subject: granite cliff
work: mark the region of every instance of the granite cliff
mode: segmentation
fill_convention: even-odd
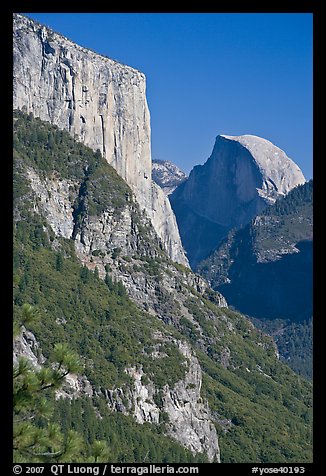
[[[89,439],[97,440],[99,433],[110,442],[110,458],[118,462],[193,462],[280,462],[311,461],[311,386],[279,361],[274,341],[256,328],[244,316],[229,309],[223,295],[211,289],[205,279],[190,270],[182,249],[174,216],[162,190],[151,182],[150,140],[149,118],[145,95],[145,79],[142,73],[86,50],[47,28],[16,14],[14,20],[14,205],[14,323],[19,322],[25,302],[35,308],[41,317],[15,339],[14,360],[24,355],[36,368],[50,366],[53,347],[58,342],[68,346],[82,359],[82,376],[70,375],[54,406],[63,410],[59,421],[69,430],[69,424]],[[77,403],[80,410],[70,422],[68,416]],[[88,416],[82,409],[87,399]],[[123,441],[128,436],[129,448]]]
[[[277,198],[285,195],[294,187],[305,182],[305,178],[297,165],[280,149],[267,140],[252,135],[234,136],[218,135],[211,156],[204,165],[197,165],[191,172],[188,179],[178,187],[170,197],[173,209],[176,215],[182,240],[191,264],[195,267],[198,262],[212,252],[232,228],[237,228],[248,223],[255,216],[270,204],[274,203]]]
[[[194,352],[184,339],[172,337],[168,332],[156,330],[156,320],[182,329],[181,319],[184,314],[193,322],[192,314],[187,310],[188,288],[204,297],[209,290],[207,282],[198,275],[194,275],[188,268],[169,259],[150,219],[141,210],[132,190],[103,159],[80,144],[76,144],[79,150],[66,169],[67,150],[76,143],[66,134],[47,124],[17,111],[14,115],[14,147],[25,137],[25,157],[14,154],[15,191],[21,187],[28,192],[16,202],[14,220],[18,227],[26,225],[26,212],[42,218],[50,240],[52,249],[58,251],[62,250],[62,240],[68,240],[73,246],[73,254],[81,265],[94,272],[110,286],[118,282],[139,309],[152,315],[150,322],[143,321],[141,325],[151,334],[155,347],[149,359],[163,361],[167,354],[165,347],[174,348],[180,355],[179,361],[173,364],[179,368],[180,378],[165,385],[161,392],[154,377],[144,371],[139,361],[140,356],[135,353],[132,367],[127,365],[124,370],[129,376],[132,384],[112,386],[108,379],[101,387],[88,381],[88,373],[78,378],[74,375],[68,375],[66,384],[57,396],[67,398],[97,395],[104,399],[110,409],[133,417],[141,424],[147,422],[158,426],[162,413],[168,415],[169,421],[165,433],[195,454],[206,454],[210,461],[220,461],[217,434],[207,401],[200,399],[202,372]],[[25,357],[37,368],[44,360],[40,348],[47,348],[47,339],[40,339],[41,345],[33,333],[24,329],[14,343],[14,363],[21,357]],[[67,313],[55,320],[55,327],[67,329]],[[215,304],[220,307],[228,307],[225,299],[218,293],[214,293]],[[54,157],[48,149],[49,134],[53,133],[53,147],[56,151]],[[200,325],[195,324],[202,336],[198,341],[204,346],[207,339]],[[157,185],[153,184],[157,199],[164,193]],[[28,154],[30,148],[39,149],[42,153]],[[162,404],[158,405],[156,396],[159,392]],[[87,157],[95,162],[87,164]],[[171,250],[175,244],[170,241]],[[64,143],[64,151],[59,151]],[[145,376],[149,383],[144,384]],[[121,336],[117,335],[119,343]]]
[[[29,303],[39,311],[42,317],[27,333],[23,330],[15,345],[16,358],[22,355],[40,366],[38,359],[43,354],[47,364],[54,343],[59,342],[70,346],[83,360],[83,373],[79,376],[71,375],[60,396],[65,397],[59,406],[66,412],[78,401],[87,399],[89,408],[97,411],[88,423],[99,430],[104,414],[108,425],[103,437],[107,439],[116,420],[131,425],[128,435],[147,434],[145,450],[137,439],[132,449],[124,448],[121,456],[125,462],[142,462],[154,438],[164,458],[166,444],[178,451],[183,461],[296,461],[299,454],[304,461],[310,460],[310,386],[279,361],[273,340],[259,331],[243,316],[229,309],[222,295],[213,291],[203,278],[169,258],[147,215],[142,212],[130,187],[99,154],[72,139],[69,133],[16,110],[14,118],[14,317],[19,320],[22,304]],[[118,447],[114,453],[116,461],[120,461]],[[158,461],[153,452],[148,461]],[[158,434],[167,439],[158,443]],[[119,438],[116,431],[111,440]],[[80,422],[80,431],[86,431]]]
[[[187,259],[184,254],[174,216],[169,203],[164,194],[157,191],[151,180],[150,117],[146,99],[146,80],[144,74],[133,68],[119,63],[80,46],[46,27],[19,14],[14,14],[13,45],[13,107],[24,111],[67,131],[75,138],[95,150],[99,150],[107,161],[130,186],[141,208],[145,210],[172,259],[187,266]]]

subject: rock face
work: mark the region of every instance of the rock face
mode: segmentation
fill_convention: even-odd
[[[26,329],[23,325],[20,334],[16,336],[13,342],[13,362],[15,366],[18,362],[18,359],[22,357],[28,360],[34,369],[39,370],[44,362],[46,360],[42,354],[39,344],[34,334]]]
[[[165,193],[167,195],[171,194],[176,188],[179,185],[187,179],[187,175],[180,169],[175,165],[169,161],[157,160],[153,159],[152,164],[152,177],[155,182],[160,186]]]
[[[312,252],[313,244],[313,182],[309,181],[295,188],[286,196],[267,208],[242,229],[232,231],[212,255],[200,263],[198,270],[210,283],[213,288],[223,293],[230,304],[234,306],[242,312],[259,319],[286,319],[292,322],[307,321],[312,317],[312,300],[313,286],[312,282],[313,268]]]
[[[141,206],[146,208],[151,200],[151,184],[150,123],[145,94],[146,83],[144,74],[128,66],[123,65],[79,46],[60,35],[20,15],[14,15],[14,67],[13,84],[15,109],[24,109],[39,118],[69,131],[71,135],[95,150],[99,149],[104,157],[128,183],[134,191]]]
[[[86,49],[45,27],[23,16],[14,14],[13,57],[13,107],[24,111],[51,123],[62,129],[68,130],[73,137],[95,150],[99,149],[105,159],[115,168],[118,173],[131,187],[141,208],[146,210],[166,248],[171,251],[171,240],[175,244],[173,259],[187,266],[187,260],[184,254],[172,210],[164,194],[152,193],[150,135],[150,117],[146,99],[146,79],[143,73]],[[157,210],[164,211],[164,216]],[[168,230],[167,225],[173,227]]]
[[[220,244],[215,252],[198,265],[197,271],[208,280],[213,288],[223,293],[229,303],[240,311],[253,317],[255,325],[274,338],[278,346],[280,358],[290,366],[293,370],[306,378],[312,378],[313,362],[312,326],[313,304],[313,180],[293,189],[284,197],[277,200],[275,204],[268,207],[243,228],[231,231],[226,239]]]
[[[113,276],[124,284],[130,296],[143,307],[146,302],[146,308],[157,314],[164,320],[169,321],[174,309],[168,310],[158,306],[157,299],[158,288],[163,292],[168,291],[170,295],[180,302],[180,298],[177,292],[177,282],[181,275],[172,266],[168,275],[162,274],[160,285],[156,281],[156,276],[151,277],[144,275],[143,262],[133,257],[148,254],[154,258],[158,257],[156,251],[160,244],[153,226],[147,216],[139,216],[139,210],[137,204],[131,200],[125,202],[125,206],[118,215],[113,205],[98,216],[85,216],[82,227],[75,233],[74,244],[77,255],[83,264],[92,269],[98,268],[100,276],[104,278],[106,273],[105,268],[109,264]],[[26,178],[36,198],[33,210],[46,218],[48,223],[57,237],[72,238],[75,229],[74,210],[74,205],[80,185],[78,181],[55,176],[42,178],[33,168],[29,167],[26,171]],[[207,282],[198,275],[190,274],[186,268],[181,276],[185,285],[195,288],[199,293],[204,293],[208,286]],[[167,221],[166,228],[161,230],[162,235],[166,234],[170,249],[170,253],[174,258],[176,251],[177,238],[167,232],[172,229],[171,224]],[[219,307],[228,307],[224,297],[217,292],[216,297]],[[160,205],[160,196],[164,193],[157,185],[153,184],[154,191],[158,197],[154,202]],[[169,215],[164,209],[158,211],[162,216],[175,218],[173,214]],[[125,261],[122,256],[127,256],[133,258],[131,264]],[[165,201],[168,207],[170,202]]]
[[[126,368],[126,372],[132,379],[134,383],[131,388],[104,389],[104,396],[109,407],[113,410],[129,415],[133,415],[138,423],[147,423],[159,424],[163,414],[168,416],[166,433],[176,440],[183,446],[191,450],[193,454],[206,452],[209,461],[220,462],[220,452],[216,430],[212,422],[212,415],[207,402],[201,398],[202,373],[198,360],[187,342],[174,340],[187,364],[187,370],[184,378],[178,381],[173,388],[166,384],[161,391],[150,381],[145,384],[141,381],[144,374],[141,368]],[[38,342],[33,333],[23,327],[20,334],[15,338],[13,348],[13,358],[15,365],[21,357],[26,358],[36,370],[40,370],[42,364],[46,363]],[[84,376],[78,376],[68,373],[62,388],[56,391],[56,399],[63,398],[73,399],[82,396],[92,397],[94,392],[89,380]],[[159,339],[166,340],[162,333]],[[160,358],[159,353],[152,358]],[[156,397],[160,393],[159,404]]]
[[[169,201],[166,197],[163,191],[156,183],[152,182],[152,210],[151,219],[154,229],[162,240],[171,259],[184,265],[188,265],[188,261],[184,254],[184,251],[182,246],[176,219]]]
[[[19,335],[16,336],[13,341],[13,364],[17,365],[20,358],[26,359],[35,371],[39,371],[46,362],[46,359],[42,353],[42,350],[38,341],[33,333],[22,326]],[[56,391],[56,399],[61,398],[67,398],[71,399],[86,395],[92,398],[93,392],[90,382],[85,376],[77,376],[68,372],[63,385],[62,388]]]
[[[186,341],[175,341],[187,363],[187,370],[184,378],[178,381],[172,388],[167,384],[161,389],[157,389],[150,380],[147,384],[142,383],[143,369],[129,368],[125,370],[134,382],[133,388],[126,391],[122,389],[106,390],[106,397],[109,407],[117,411],[121,411],[125,414],[133,414],[137,422],[142,424],[146,422],[159,424],[163,414],[167,416],[166,427],[166,433],[171,436],[185,447],[191,450],[193,454],[205,452],[210,461],[220,462],[220,453],[217,434],[212,419],[212,415],[208,405],[201,397],[202,371],[198,361]]]
[[[215,428],[210,419],[212,415],[206,402],[204,402],[201,397],[202,372],[198,361],[186,343],[180,343],[180,350],[184,356],[188,359],[188,371],[185,376],[184,380],[178,381],[173,389],[166,389],[163,401],[164,403],[163,408],[169,416],[169,421],[170,431],[179,442],[190,449],[195,453],[205,451],[210,461],[215,460],[220,463],[219,449],[217,436]]]
[[[248,223],[251,219],[279,197],[284,196],[294,187],[305,182],[305,178],[297,165],[280,149],[267,140],[252,135],[236,136],[219,135],[216,140],[212,154],[205,164],[194,167],[187,181],[180,185],[170,197],[176,216],[184,246],[187,251],[191,264],[195,265],[215,249],[220,242],[233,227],[237,228]]]

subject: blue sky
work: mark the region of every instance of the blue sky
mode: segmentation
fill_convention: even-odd
[[[304,13],[94,13],[26,13],[25,14],[63,34],[75,42],[145,72],[147,79],[147,98],[151,116],[152,140],[152,158],[171,160],[188,173],[194,165],[204,163],[210,155],[217,135],[222,134],[230,135],[253,134],[266,138],[284,150],[301,168],[307,179],[312,178],[312,67],[312,14]]]

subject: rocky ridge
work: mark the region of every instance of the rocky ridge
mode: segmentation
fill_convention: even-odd
[[[103,280],[110,269],[110,280],[122,282],[128,294],[140,307],[163,321],[178,327],[182,315],[176,312],[176,308],[184,310],[190,320],[195,321],[184,305],[188,296],[179,291],[183,288],[205,295],[209,285],[204,279],[190,272],[189,268],[177,264],[168,258],[151,222],[146,214],[141,213],[139,206],[130,188],[117,175],[116,179],[121,185],[120,193],[125,205],[117,211],[113,204],[109,205],[101,214],[93,215],[89,213],[90,205],[86,200],[84,204],[86,212],[83,217],[81,225],[76,228],[76,218],[74,212],[82,183],[75,176],[68,179],[55,170],[48,174],[43,173],[35,167],[24,166],[22,174],[25,184],[29,190],[29,195],[24,200],[25,205],[30,199],[32,212],[45,218],[47,225],[55,237],[52,241],[52,249],[61,250],[60,239],[64,238],[73,241],[76,254],[81,264],[98,273]],[[92,387],[85,375],[79,377],[68,375],[66,385],[57,394],[57,398],[71,398],[85,395],[102,394],[110,408],[135,417],[139,423],[149,422],[158,424],[163,413],[167,413],[170,423],[165,432],[194,453],[207,453],[210,460],[219,460],[219,450],[217,436],[207,404],[199,398],[201,386],[201,371],[198,361],[187,342],[173,339],[173,345],[177,346],[188,363],[185,378],[178,381],[175,386],[165,385],[162,395],[162,404],[159,408],[153,399],[157,393],[157,388],[150,383],[145,385],[141,383],[142,368],[126,368],[126,371],[133,381],[135,385],[122,388],[107,388],[99,390]],[[34,334],[25,332],[16,340],[14,358],[25,356],[37,366],[39,364],[34,352],[39,346]],[[222,307],[228,306],[222,295],[216,293],[215,300]],[[196,323],[196,327],[202,335],[202,344],[204,347],[206,338],[200,325]],[[19,208],[15,207],[15,220],[21,220]],[[168,337],[161,335],[155,335],[158,341],[164,342]],[[155,184],[159,194],[163,194],[162,190]],[[160,358],[160,351],[153,358]],[[59,325],[65,326],[64,319]],[[113,203],[111,198],[107,203]]]
[[[170,197],[170,201],[176,215],[183,244],[187,252],[191,263],[194,267],[202,259],[206,258],[213,251],[232,228],[238,228],[246,224],[270,204],[274,203],[276,199],[285,195],[294,187],[305,182],[305,178],[297,165],[280,149],[265,139],[251,135],[235,136],[218,135],[211,155],[204,165],[199,165],[193,168],[187,180],[178,187]]]
[[[150,118],[146,98],[146,80],[144,74],[135,69],[93,52],[74,43],[63,36],[36,22],[18,14],[14,14],[13,57],[13,108],[24,111],[67,131],[75,138],[95,150],[99,150],[107,161],[130,186],[141,208],[145,210],[172,259],[183,264],[188,265],[181,243],[178,230],[170,204],[163,193],[156,190],[151,179]]]
[[[186,180],[187,176],[183,171],[174,164],[167,160],[163,161],[164,160],[153,159],[152,164],[152,177],[154,181],[160,186],[166,195],[170,195],[176,188],[179,185]]]
[[[243,461],[248,435],[255,433],[248,462],[264,459],[261,449],[263,435],[261,423],[267,419],[280,438],[275,455],[275,461],[284,460],[283,447],[293,445],[286,436],[294,419],[306,434],[310,425],[301,421],[301,412],[309,410],[308,387],[302,382],[300,387],[308,402],[304,403],[300,391],[297,396],[291,396],[290,388],[296,385],[292,374],[278,362],[274,343],[251,325],[244,317],[228,309],[224,298],[210,289],[206,281],[188,268],[170,260],[147,215],[142,212],[130,188],[102,158],[71,138],[69,134],[17,111],[14,116],[15,252],[15,310],[24,302],[36,303],[44,313],[42,321],[35,331],[45,355],[50,352],[52,340],[69,343],[85,360],[85,376],[93,388],[71,376],[71,387],[64,396],[83,394],[90,391],[108,408],[134,416],[136,421],[157,425],[158,411],[160,428],[195,453],[208,453],[210,461],[220,459],[219,446],[222,438],[224,461]],[[274,415],[276,411],[282,411],[285,418],[274,420],[265,414]],[[283,394],[290,403],[290,407],[283,406]],[[295,442],[299,438],[291,432]],[[304,457],[310,459],[308,449]],[[217,429],[220,436],[217,444]]]
[[[312,200],[313,182],[310,181],[293,189],[284,197],[277,200],[275,204],[271,205],[240,230],[232,230],[227,237],[212,255],[198,265],[198,271],[207,278],[214,289],[224,293],[231,304],[240,310],[256,318],[285,319],[292,321],[309,320],[312,315],[312,252],[313,230],[313,205]]]
[[[86,216],[83,221],[83,226],[75,233],[74,240],[76,253],[81,262],[93,270],[97,267],[100,277],[105,278],[107,266],[111,269],[112,276],[123,283],[131,297],[141,306],[159,315],[163,320],[168,321],[173,314],[173,307],[180,298],[177,291],[180,278],[184,284],[202,293],[209,288],[207,282],[199,276],[191,273],[185,268],[176,269],[174,265],[162,261],[162,266],[155,267],[155,273],[149,276],[144,273],[147,263],[139,257],[143,255],[149,256],[148,260],[155,259],[160,260],[161,250],[161,245],[153,227],[147,216],[143,215],[140,222],[137,204],[128,198],[125,208],[118,215],[114,207],[107,208],[100,216]],[[80,185],[77,181],[69,180],[54,176],[50,178],[41,178],[34,169],[28,168],[25,175],[37,199],[34,210],[42,216],[46,216],[49,225],[57,237],[71,238],[75,227],[75,223],[73,214],[75,202]],[[169,292],[171,302],[168,309],[163,305],[158,305],[157,297],[160,293],[165,295]],[[216,297],[221,307],[228,306],[224,298],[219,292]]]
[[[144,385],[142,377],[145,375],[141,369],[127,368],[126,372],[131,376],[134,382],[134,386],[126,392],[121,388],[106,392],[106,396],[109,406],[116,411],[120,411],[126,414],[133,414],[137,421],[142,424],[146,422],[158,424],[164,414],[168,415],[168,421],[165,432],[171,436],[194,453],[206,452],[210,461],[220,462],[218,440],[215,428],[212,422],[213,417],[206,401],[201,398],[202,372],[198,361],[188,344],[184,341],[177,341],[178,348],[186,359],[187,370],[184,379],[178,381],[172,389],[168,384],[164,386],[160,394],[159,401],[156,396],[157,392],[151,380]],[[160,358],[159,352],[155,358]],[[159,338],[164,340],[164,335]],[[122,402],[127,401],[127,405]]]
[[[126,415],[132,415],[138,423],[142,424],[146,422],[159,425],[162,415],[167,415],[169,421],[166,427],[166,433],[185,447],[191,450],[193,454],[206,452],[209,461],[220,462],[220,453],[216,431],[212,422],[213,418],[207,402],[201,398],[202,372],[198,361],[186,341],[174,341],[181,353],[186,359],[187,370],[184,379],[180,380],[172,388],[166,384],[160,393],[159,402],[157,398],[157,390],[153,382],[143,383],[142,378],[144,374],[141,368],[132,367],[124,369],[133,381],[133,385],[127,388],[104,389],[104,394],[108,407],[113,411],[121,412]],[[20,357],[26,358],[37,371],[47,362],[41,351],[40,346],[34,334],[23,327],[20,334],[14,339],[13,360],[15,365]],[[78,376],[69,373],[65,379],[65,383],[61,389],[56,391],[56,399],[65,398],[71,399],[86,396],[91,397],[96,393],[86,376]],[[162,341],[166,341],[166,336],[162,334],[155,336]],[[159,352],[154,358],[160,358]]]

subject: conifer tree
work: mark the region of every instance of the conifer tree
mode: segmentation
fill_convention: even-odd
[[[51,403],[55,391],[61,388],[68,373],[79,373],[82,369],[78,356],[65,344],[58,343],[54,347],[48,365],[35,368],[27,358],[20,357],[14,367],[13,376],[13,450],[15,463],[76,462],[105,462],[109,456],[109,451],[105,441],[95,441],[91,447],[91,451],[87,454],[85,445],[78,433],[70,429],[64,433],[59,425],[50,421],[53,410]],[[19,330],[38,319],[39,313],[36,308],[28,304],[23,304],[21,313],[15,323],[14,338],[19,334]]]

